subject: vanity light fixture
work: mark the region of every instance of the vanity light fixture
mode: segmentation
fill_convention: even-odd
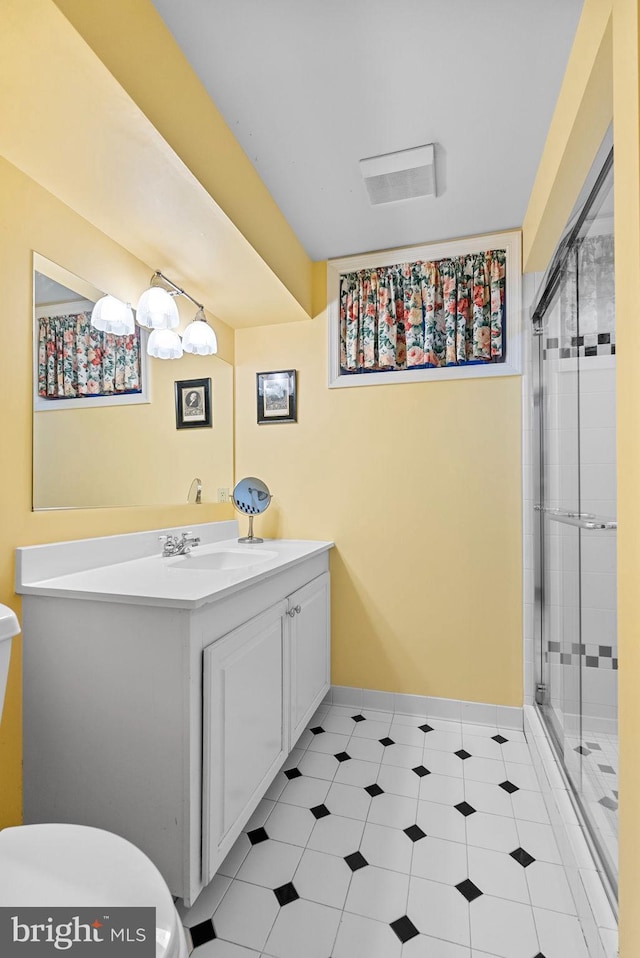
[[[204,307],[188,293],[168,278],[160,271],[156,271],[152,276],[150,288],[145,291],[140,298],[137,309],[137,322],[153,330],[147,344],[147,353],[153,357],[164,359],[178,359],[186,352],[201,355],[217,354],[217,338],[214,330],[209,326],[204,313]],[[198,309],[193,321],[186,327],[181,341],[177,333],[172,331],[179,323],[178,311],[174,299],[178,296],[183,296],[191,301]]]
[[[91,325],[98,330],[120,336],[133,334],[135,329],[134,318],[131,306],[111,295],[107,294],[101,297],[94,305],[91,316]]]

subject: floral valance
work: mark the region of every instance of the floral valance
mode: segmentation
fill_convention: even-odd
[[[475,362],[502,361],[503,355],[506,250],[491,250],[433,261],[408,263],[374,269],[365,269],[342,275],[340,289],[340,364],[343,371],[349,372],[437,367]]]
[[[89,396],[111,395],[141,391],[141,371],[139,330],[128,336],[117,336],[96,330],[90,324],[90,313],[84,312],[75,315],[43,317],[38,320],[38,396],[48,399],[65,399]]]

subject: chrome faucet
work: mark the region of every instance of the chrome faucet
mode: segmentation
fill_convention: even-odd
[[[192,532],[185,532],[180,535],[182,536],[164,535],[159,536],[159,540],[164,542],[162,557],[168,557],[188,554],[192,548],[200,544],[200,538],[193,536]]]

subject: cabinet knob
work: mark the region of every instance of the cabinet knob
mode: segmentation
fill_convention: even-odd
[[[295,614],[299,613],[302,611],[300,605],[297,605],[291,609],[287,610],[287,614],[291,617],[295,617]]]

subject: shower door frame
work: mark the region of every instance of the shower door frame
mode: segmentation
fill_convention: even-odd
[[[545,515],[543,508],[545,501],[544,411],[543,344],[546,325],[544,319],[549,307],[553,305],[562,280],[564,264],[595,200],[613,167],[613,149],[610,149],[594,184],[583,203],[580,212],[560,243],[561,254],[552,265],[541,294],[537,299],[531,313],[533,417],[532,439],[533,443],[532,456],[534,510],[532,526],[534,541],[534,703],[555,755],[562,779],[581,825],[591,853],[598,867],[608,899],[617,919],[618,909],[618,875],[613,873],[606,856],[601,853],[597,836],[580,794],[567,770],[564,751],[564,745],[547,713],[545,697],[549,692],[548,661],[545,657],[544,637],[545,577]],[[581,661],[579,673],[580,699],[582,703],[582,676],[583,666]],[[580,376],[578,363],[577,389],[579,397]],[[582,710],[580,716],[580,733],[582,733]],[[579,571],[578,583],[581,590],[581,575]],[[579,418],[577,428],[579,434],[580,424]]]

